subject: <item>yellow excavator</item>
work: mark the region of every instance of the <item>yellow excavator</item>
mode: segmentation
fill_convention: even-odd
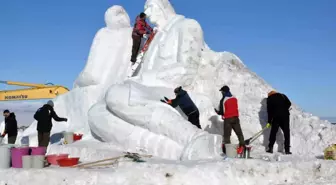
[[[24,100],[28,100],[47,99],[52,99],[58,96],[59,95],[69,92],[69,89],[63,86],[51,84],[52,83],[42,84],[37,84],[20,82],[8,81],[0,81],[0,83],[10,85],[20,86],[31,87],[29,88],[25,88],[21,89],[11,90],[0,91],[0,101],[7,101]]]

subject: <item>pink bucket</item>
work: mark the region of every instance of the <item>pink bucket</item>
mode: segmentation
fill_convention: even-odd
[[[30,147],[31,149],[31,155],[45,155],[46,151],[46,147]]]
[[[22,156],[27,155],[29,155],[29,147],[21,147],[19,148],[13,148],[11,149],[11,153],[12,167],[15,168],[22,168]]]

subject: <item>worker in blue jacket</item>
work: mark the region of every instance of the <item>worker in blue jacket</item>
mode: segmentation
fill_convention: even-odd
[[[163,98],[166,100],[161,100],[161,101],[170,105],[175,108],[175,107],[179,106],[183,112],[188,118],[189,119],[187,120],[200,129],[201,129],[201,127],[199,119],[199,110],[191,99],[186,91],[182,89],[181,85],[180,87],[175,88],[174,92],[176,96],[176,98],[174,99],[169,99],[166,97]]]

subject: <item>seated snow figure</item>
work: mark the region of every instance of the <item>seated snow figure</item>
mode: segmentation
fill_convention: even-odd
[[[177,156],[169,155],[169,158],[192,159],[198,159],[219,156],[221,152],[221,145],[222,139],[220,135],[213,135],[206,132],[189,123],[183,115],[172,107],[159,101],[162,96],[172,97],[174,87],[181,85],[187,88],[193,83],[201,57],[201,52],[203,45],[203,39],[202,30],[197,22],[176,14],[168,1],[151,0],[146,2],[145,11],[150,21],[157,26],[158,30],[144,57],[143,64],[136,76],[128,80],[123,84],[113,85],[109,88],[105,98],[106,102],[101,102],[93,107],[90,111],[89,116],[89,122],[92,132],[102,140],[117,143],[125,147],[125,143],[136,142],[144,140],[156,140],[152,137],[158,138],[160,135],[163,140],[143,145],[139,144],[135,145],[147,151],[156,151],[169,153],[172,149]],[[209,99],[203,96],[199,95],[190,94],[194,100],[196,96],[195,104],[211,104]],[[142,134],[136,134],[134,128],[130,126],[152,133],[149,137]],[[112,129],[109,133],[102,124],[107,126]],[[172,143],[170,147],[165,146],[165,143]],[[129,124],[128,126],[121,124],[126,122]],[[128,127],[133,129],[125,129]]]
[[[74,87],[81,87],[93,85],[97,85],[102,84],[107,87],[112,84],[117,83],[124,81],[127,76],[127,71],[130,64],[125,62],[127,58],[129,60],[132,47],[132,40],[131,36],[132,32],[132,29],[130,25],[130,19],[123,7],[115,5],[117,6],[113,6],[106,11],[105,16],[106,27],[99,30],[96,35],[90,50],[90,54],[87,62],[85,67],[76,80],[75,79]]]
[[[131,54],[132,40],[131,36],[132,30],[129,17],[123,7],[119,6],[112,6],[106,11],[105,16],[106,27],[103,28],[98,31],[94,39],[88,59],[87,63],[84,69],[79,75],[74,84],[74,89],[67,93],[54,99],[55,105],[55,110],[62,116],[69,118],[68,124],[58,124],[58,126],[53,129],[51,134],[66,131],[64,130],[88,133],[84,136],[88,136],[90,132],[90,128],[88,124],[88,112],[91,106],[104,98],[106,91],[111,84],[123,82],[127,76],[127,71],[130,64],[129,60]],[[30,136],[29,140],[32,146],[37,145],[36,128],[36,121],[25,131],[24,136]]]

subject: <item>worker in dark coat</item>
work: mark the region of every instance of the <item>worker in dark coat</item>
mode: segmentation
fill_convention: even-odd
[[[273,146],[276,140],[276,135],[280,126],[281,130],[282,129],[284,135],[285,141],[284,143],[285,147],[285,153],[288,154],[292,154],[290,151],[290,111],[291,103],[287,96],[285,94],[279,93],[275,91],[271,91],[268,95],[267,102],[268,123],[272,124],[271,125],[271,131],[269,139],[269,144],[267,152],[269,153],[273,153]]]
[[[146,14],[142,12],[139,16],[136,17],[136,20],[133,29],[132,36],[133,42],[132,51],[131,62],[134,64],[136,61],[137,56],[140,49],[141,41],[141,39],[147,34],[149,34],[154,31],[153,30],[146,21]]]
[[[49,100],[43,107],[39,108],[35,114],[34,113],[34,118],[38,121],[37,125],[38,137],[38,146],[48,147],[50,139],[50,132],[52,128],[52,119],[59,122],[63,121],[67,122],[67,118],[62,118],[58,117],[58,116],[54,110],[54,105],[53,101]]]
[[[180,87],[175,88],[174,92],[176,96],[176,98],[174,99],[168,99],[167,97],[163,97],[166,99],[161,101],[170,105],[175,108],[175,107],[179,106],[183,112],[188,118],[189,119],[187,120],[200,129],[201,129],[201,127],[199,119],[199,111],[198,109],[186,91],[182,89],[181,85]]]
[[[215,112],[219,115],[221,115],[223,120],[224,120],[224,131],[223,136],[224,140],[222,148],[223,148],[223,152],[226,153],[225,146],[225,144],[229,144],[231,143],[230,139],[232,130],[235,132],[238,138],[240,147],[245,147],[244,135],[243,134],[240,123],[238,106],[238,102],[237,98],[232,95],[229,87],[225,85],[220,90],[223,96],[219,104],[219,109],[215,109]]]
[[[3,115],[5,118],[5,129],[1,137],[5,137],[6,133],[8,136],[8,144],[15,144],[17,137],[18,133],[18,129],[16,117],[14,113],[12,111],[12,114],[9,110],[5,110],[3,113]]]

